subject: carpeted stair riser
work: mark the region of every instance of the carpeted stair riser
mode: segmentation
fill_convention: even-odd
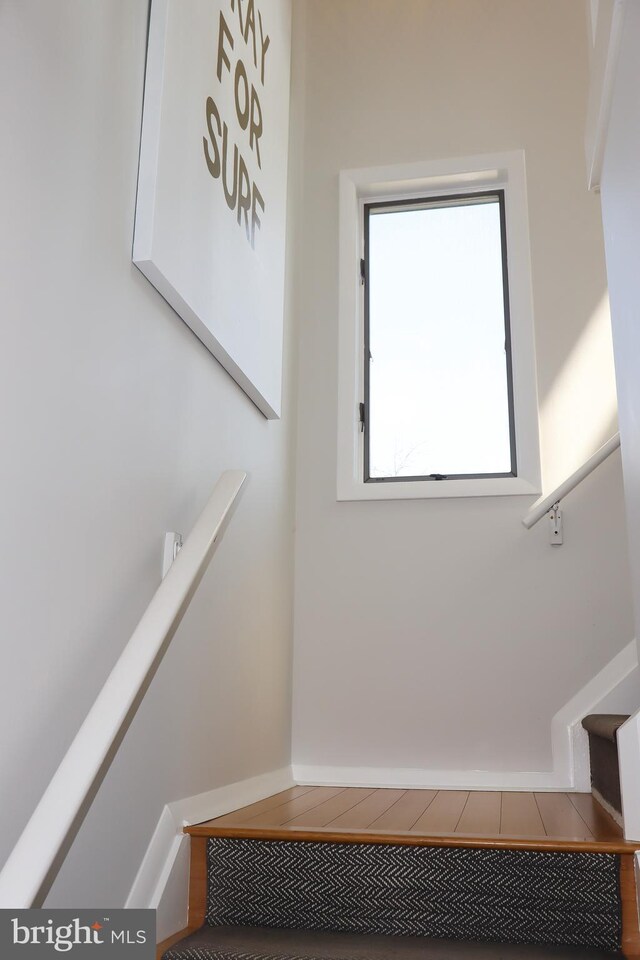
[[[617,745],[596,737],[590,736],[589,741],[591,772],[591,786],[616,812],[622,814],[622,805],[619,775],[619,763]]]
[[[593,948],[485,943],[420,938],[394,937],[366,934],[348,934],[245,927],[209,927],[205,926],[163,953],[163,960],[620,960],[620,954]]]
[[[619,774],[619,762],[617,742],[617,733],[619,729],[629,717],[627,714],[591,714],[582,719],[582,725],[588,734],[592,788],[621,816],[622,808]]]
[[[619,949],[621,934],[618,857],[606,854],[539,852],[504,850],[210,838],[207,847],[208,868],[207,923],[211,926],[244,926],[497,942],[559,944]]]

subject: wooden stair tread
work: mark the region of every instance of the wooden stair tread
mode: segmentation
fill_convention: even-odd
[[[275,840],[302,840],[326,842],[465,847],[579,852],[630,853],[640,845],[624,841],[621,829],[589,794],[414,790],[310,787],[303,795],[292,800],[280,795],[278,804],[262,801],[263,806],[253,805],[220,818],[187,827],[185,831],[195,837],[224,837]]]

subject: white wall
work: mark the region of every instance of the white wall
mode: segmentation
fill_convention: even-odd
[[[640,626],[640,435],[638,428],[640,417],[640,379],[638,375],[638,361],[640,357],[640,275],[638,271],[638,251],[640,243],[640,182],[637,175],[640,165],[640,106],[637,95],[640,82],[640,63],[637,56],[637,45],[640,41],[640,7],[631,1],[626,8],[601,184],[602,205],[607,267],[610,289],[613,334],[618,390],[619,416],[624,474],[636,623]]]
[[[403,4],[369,0],[298,0],[295,13],[306,20],[306,72],[305,185],[300,217],[307,236],[301,279],[301,323],[294,677],[294,762],[315,769],[362,767],[423,770],[456,770],[512,772],[551,770],[551,717],[633,637],[619,457],[612,458],[565,503],[565,546],[551,549],[543,523],[528,534],[519,523],[530,498],[336,503],[337,261],[338,171],[343,169],[525,148],[528,176],[544,485],[547,492],[616,429],[614,381],[598,197],[586,192],[583,151],[587,82],[586,6],[543,0],[404,0]]]
[[[602,203],[607,269],[611,294],[612,323],[619,402],[619,412],[630,557],[632,587],[635,611],[636,637],[640,637],[640,388],[639,368],[640,348],[640,276],[638,272],[638,252],[640,244],[640,183],[638,179],[640,164],[640,106],[638,99],[640,68],[637,49],[640,42],[640,5],[629,1],[625,6],[624,21],[601,182]],[[636,715],[620,732],[619,741],[625,834],[629,838],[640,839],[640,715]]]
[[[640,667],[636,666],[619,684],[602,698],[592,712],[597,713],[609,713],[630,714],[638,710],[640,703]]]
[[[0,482],[4,547],[1,560],[3,667],[0,673],[0,863],[4,860],[158,583],[164,530],[188,532],[222,470],[233,467],[249,471],[250,481],[212,565],[130,729],[50,895],[49,905],[123,905],[164,803],[284,766],[289,763],[292,517],[292,329],[287,317],[284,418],[268,423],[130,262],[146,42],[148,0],[5,0],[0,11],[0,95],[2,176],[0,180],[0,278],[3,325],[0,381],[3,458]]]

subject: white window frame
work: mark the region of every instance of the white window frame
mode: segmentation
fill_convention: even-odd
[[[502,153],[387,167],[347,170],[340,172],[339,251],[339,327],[337,500],[382,500],[541,494],[537,389],[525,160],[523,150]],[[395,480],[391,483],[364,482],[364,441],[359,422],[359,406],[364,397],[364,289],[360,280],[360,262],[364,255],[364,203],[486,191],[493,189],[505,190],[507,262],[508,266],[517,476],[431,480]]]

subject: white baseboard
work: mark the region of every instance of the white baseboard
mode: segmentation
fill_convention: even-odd
[[[294,786],[291,767],[287,767],[165,805],[125,904],[127,908],[142,907],[155,909],[157,913],[157,940],[161,941],[186,926],[187,918],[189,859],[189,840],[182,832],[184,826],[214,818]]]
[[[392,787],[400,789],[451,789],[511,791],[545,791],[570,788],[566,783],[559,787],[553,772],[445,770],[363,767],[301,765],[293,763],[292,770],[296,783],[305,784],[367,787],[376,788]]]
[[[174,802],[168,805],[174,818],[182,827],[214,818],[270,796],[295,785],[292,775],[291,767],[287,766],[278,770],[263,774],[241,781],[192,797]]]

